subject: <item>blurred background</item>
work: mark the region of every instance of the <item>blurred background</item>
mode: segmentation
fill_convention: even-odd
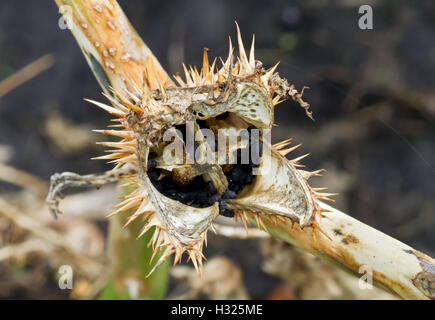
[[[235,40],[235,19],[239,23],[246,46],[250,45],[252,34],[256,35],[256,57],[268,67],[280,61],[278,72],[298,89],[309,86],[303,97],[311,106],[315,120],[311,121],[296,103],[288,101],[276,107],[274,143],[292,136],[295,144],[304,143],[292,156],[311,153],[304,161],[308,169],[326,168],[326,175],[311,182],[316,186],[327,186],[331,192],[338,192],[335,206],[354,217],[430,255],[435,256],[435,3],[430,0],[413,1],[357,0],[261,1],[175,1],[132,0],[119,2],[133,25],[170,75],[180,71],[181,63],[201,65],[203,47],[209,48],[209,56],[228,56],[228,34]],[[94,144],[103,138],[90,130],[105,128],[110,119],[105,112],[85,102],[83,98],[106,101],[71,32],[58,27],[59,13],[54,1],[0,1],[0,298],[36,299],[96,298],[104,284],[98,277],[104,267],[108,222],[105,216],[117,199],[115,185],[67,197],[60,205],[65,214],[55,222],[44,204],[50,177],[55,172],[71,171],[83,174],[101,172],[111,168],[102,161],[91,161],[90,157],[101,155],[104,149]],[[172,269],[165,289],[160,298],[235,298],[251,299],[350,298],[392,298],[379,291],[363,292],[356,290],[352,279],[317,260],[275,240],[255,239],[234,239],[210,234],[205,254],[209,260],[208,274],[216,276],[199,281],[192,272],[190,264]],[[74,290],[60,290],[58,286],[58,266],[69,263],[75,266]],[[374,14],[374,30],[358,29],[358,7],[363,4],[371,4]],[[226,286],[210,286],[217,278]]]

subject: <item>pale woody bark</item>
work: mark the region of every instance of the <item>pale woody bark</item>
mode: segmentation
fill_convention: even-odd
[[[435,260],[428,256],[397,240],[365,224],[324,203],[320,203],[322,208],[329,210],[316,217],[313,225],[302,229],[295,223],[291,224],[288,219],[278,219],[276,224],[264,220],[268,230],[272,235],[292,244],[341,267],[361,277],[360,268],[364,266],[372,270],[374,283],[395,294],[405,299],[435,299]],[[255,224],[255,219],[251,219],[251,223]]]

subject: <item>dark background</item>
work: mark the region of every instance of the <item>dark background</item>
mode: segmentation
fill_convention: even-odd
[[[200,66],[204,47],[210,48],[209,56],[227,56],[229,34],[235,42],[235,19],[240,24],[245,44],[249,48],[252,34],[256,34],[256,57],[269,67],[280,60],[279,73],[300,89],[305,85],[310,87],[303,97],[310,103],[316,122],[309,120],[302,109],[292,102],[285,102],[277,107],[273,140],[278,141],[290,137],[304,146],[294,153],[294,157],[309,152],[311,156],[303,160],[308,169],[326,168],[326,175],[313,181],[314,186],[328,186],[331,192],[340,192],[335,201],[337,208],[378,229],[430,255],[435,255],[435,125],[435,5],[433,1],[233,1],[133,1],[119,1],[131,22],[170,75],[180,71],[181,62]],[[54,1],[23,0],[19,1],[0,0],[0,81],[46,53],[53,53],[56,60],[53,67],[0,99],[0,145],[10,146],[14,152],[9,164],[47,180],[53,172],[70,171],[86,174],[110,169],[101,161],[92,161],[88,159],[102,153],[102,148],[91,145],[72,154],[60,153],[45,132],[43,126],[50,113],[57,112],[74,124],[89,124],[91,128],[103,128],[108,122],[108,115],[81,99],[86,98],[104,101],[101,91],[70,32],[58,28],[59,13]],[[258,262],[260,255],[257,242],[217,238],[215,243],[210,243],[205,255],[225,254],[241,265],[245,275],[245,281],[252,298],[263,298],[274,280],[262,272]],[[358,6],[369,3],[374,9],[374,30],[358,29]],[[14,190],[14,186],[1,182],[0,192]],[[97,140],[101,137],[89,132]]]

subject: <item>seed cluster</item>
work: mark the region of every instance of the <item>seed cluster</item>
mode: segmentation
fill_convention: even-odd
[[[150,152],[148,163],[148,169],[147,174],[151,181],[158,191],[170,198],[190,206],[200,208],[209,207],[218,201],[220,214],[227,217],[234,217],[234,212],[226,208],[226,199],[231,199],[237,197],[238,193],[247,185],[251,184],[254,180],[253,170],[259,165],[252,160],[252,155],[258,155],[261,159],[262,151],[262,142],[254,138],[251,132],[255,127],[251,126],[248,128],[249,136],[249,158],[249,163],[243,164],[241,162],[242,149],[237,149],[235,157],[237,158],[236,164],[232,165],[229,170],[224,170],[228,183],[228,188],[223,194],[219,194],[212,182],[207,182],[200,176],[195,177],[188,185],[180,185],[175,182],[171,176],[165,176],[160,179],[161,169],[156,168],[156,160],[157,154]]]

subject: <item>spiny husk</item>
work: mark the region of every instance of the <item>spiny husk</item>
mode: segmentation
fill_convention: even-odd
[[[132,90],[117,91],[112,90],[113,95],[106,95],[112,106],[90,101],[116,117],[120,130],[102,130],[98,132],[123,138],[118,142],[105,142],[100,144],[110,147],[109,154],[95,159],[109,160],[117,167],[131,163],[139,169],[137,175],[129,178],[138,189],[126,199],[113,214],[120,213],[132,208],[139,208],[128,218],[130,222],[142,215],[144,222],[143,234],[152,227],[157,227],[152,243],[156,251],[165,246],[165,250],[155,268],[174,252],[176,257],[175,262],[179,261],[183,252],[187,251],[196,268],[200,273],[202,262],[202,247],[207,231],[212,225],[213,220],[220,213],[217,204],[206,208],[196,208],[186,205],[162,195],[152,184],[146,174],[146,166],[149,149],[160,144],[163,131],[173,126],[197,119],[208,120],[212,128],[216,130],[223,129],[224,134],[229,136],[251,125],[269,130],[273,123],[274,106],[295,92],[293,88],[275,72],[277,65],[267,70],[263,69],[261,62],[255,60],[253,40],[248,59],[245,51],[238,26],[237,27],[239,56],[234,60],[232,43],[230,38],[228,56],[220,68],[216,67],[216,58],[210,66],[207,50],[203,51],[203,65],[200,72],[195,68],[184,66],[185,78],[175,75],[176,85],[165,86],[166,82],[151,83],[149,79],[156,79],[148,68],[144,70],[142,87],[131,83]],[[228,201],[229,208],[242,212],[276,215],[296,221],[303,227],[308,225],[318,210],[316,198],[326,198],[326,194],[318,193],[309,186],[307,181],[310,176],[319,174],[319,172],[297,171],[300,159],[288,160],[283,156],[296,148],[284,149],[288,141],[270,147],[272,158],[263,157],[260,172],[252,185],[246,187],[237,198]],[[225,112],[237,115],[235,122],[220,121],[213,118]],[[266,172],[264,168],[267,160],[272,172]],[[171,171],[170,165],[164,168]],[[159,88],[152,90],[153,85]]]

